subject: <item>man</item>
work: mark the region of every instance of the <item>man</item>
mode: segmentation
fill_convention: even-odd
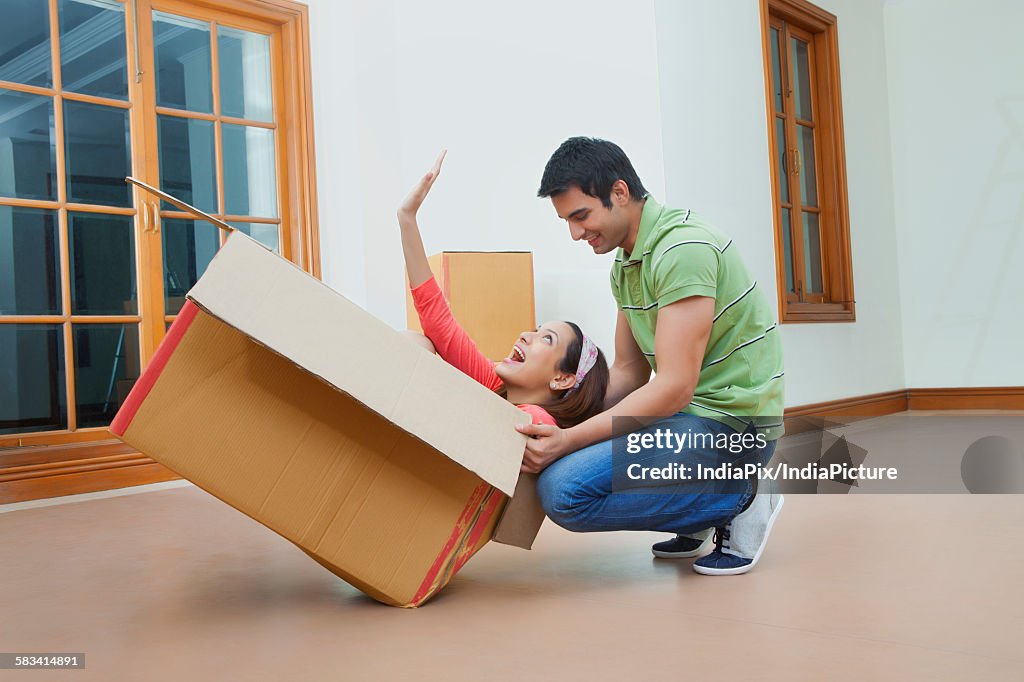
[[[715,550],[693,563],[696,572],[713,575],[746,573],[757,563],[784,500],[765,481],[661,480],[634,480],[625,474],[627,466],[641,464],[649,469],[675,465],[689,472],[742,462],[768,463],[782,429],[784,371],[780,338],[768,300],[746,268],[733,241],[688,210],[665,208],[648,195],[625,153],[610,141],[575,136],[562,143],[546,164],[538,196],[549,197],[559,217],[567,221],[573,241],[586,241],[597,255],[617,251],[610,282],[618,308],[614,358],[604,412],[570,429],[531,424],[517,428],[532,437],[524,454],[523,471],[541,472],[537,487],[546,512],[556,523],[572,530],[654,530],[676,532],[676,537],[651,548],[657,557],[680,558],[699,555],[715,530]],[[628,428],[617,418],[672,419],[650,425],[643,431],[653,438],[660,424],[671,424],[674,430],[709,435],[695,447],[675,448],[667,444],[645,450],[639,460],[613,453],[613,438]],[[747,436],[740,450],[731,446],[742,436]]]

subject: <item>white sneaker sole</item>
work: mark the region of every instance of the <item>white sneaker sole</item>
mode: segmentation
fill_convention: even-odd
[[[652,549],[652,553],[656,558],[675,559],[692,558],[700,555],[705,552],[713,540],[713,534],[710,534],[702,543],[700,546],[693,550],[685,552],[668,552]]]
[[[767,521],[764,537],[755,555],[749,564],[732,568],[721,569],[705,567],[695,564],[693,566],[694,571],[700,574],[707,575],[736,575],[748,572],[756,565],[760,558],[766,545],[775,521],[784,504],[784,496],[780,494],[778,504]]]

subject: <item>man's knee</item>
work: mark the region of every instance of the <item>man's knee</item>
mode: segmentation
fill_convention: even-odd
[[[541,505],[546,515],[557,525],[568,530],[578,532],[587,530],[584,521],[588,501],[578,496],[578,489],[569,478],[559,475],[558,471],[549,467],[538,477],[537,490]]]

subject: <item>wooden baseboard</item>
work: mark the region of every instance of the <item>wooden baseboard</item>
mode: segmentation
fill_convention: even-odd
[[[786,419],[801,417],[814,417],[837,416],[872,417],[904,411],[908,409],[907,391],[903,390],[892,391],[786,408],[785,415]]]
[[[0,449],[0,504],[106,490],[178,479],[177,475],[118,440],[105,440],[60,446],[37,446]],[[983,388],[935,388],[898,390],[792,407],[785,410],[786,433],[792,434],[821,427],[823,417],[842,422],[897,413],[909,410],[953,410],[957,409],[1024,410],[1024,387],[987,387]]]
[[[892,391],[792,407],[785,410],[784,419],[786,434],[791,435],[822,428],[826,419],[831,422],[844,423],[901,412],[908,409],[907,391],[903,390]]]
[[[1024,387],[985,387],[981,388],[922,388],[908,390],[909,410],[942,410],[965,409],[1004,410],[1024,410]]]
[[[178,479],[177,475],[119,440],[109,440],[83,443],[70,446],[41,446],[14,448],[0,451],[0,504],[86,493]]]
[[[96,492],[165,481],[176,480],[181,478],[150,459],[147,463],[133,462],[117,467],[108,468],[97,471],[88,471],[60,474],[21,480],[8,483],[0,483],[0,504],[50,498],[92,492]]]
[[[863,418],[882,416],[910,410],[949,410],[972,409],[997,410],[1024,410],[1024,387],[982,387],[978,388],[912,388],[786,408],[785,413],[786,433],[792,434],[820,427],[821,419],[826,418],[844,423]]]

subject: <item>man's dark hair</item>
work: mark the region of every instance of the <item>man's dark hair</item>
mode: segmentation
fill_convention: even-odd
[[[599,198],[607,209],[613,205],[610,198],[612,185],[620,179],[628,186],[631,200],[640,201],[648,194],[627,156],[619,146],[607,140],[585,137],[572,137],[563,142],[547,162],[538,192],[538,197],[551,197],[576,186],[587,195]]]

